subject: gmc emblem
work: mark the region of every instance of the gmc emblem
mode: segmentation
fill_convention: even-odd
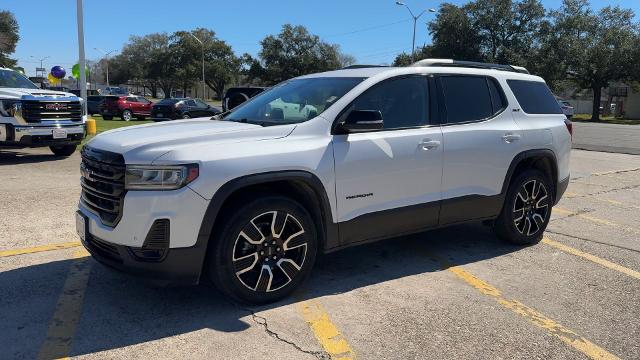
[[[48,103],[50,104],[46,104],[45,107],[48,110],[54,110],[58,111],[61,110],[65,110],[68,108],[66,104],[54,103]]]

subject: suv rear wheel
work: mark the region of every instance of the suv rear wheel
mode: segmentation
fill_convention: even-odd
[[[50,146],[50,150],[57,156],[62,156],[66,157],[72,155],[76,150],[76,145],[63,145],[61,146]]]
[[[541,171],[530,169],[519,174],[510,184],[502,211],[496,220],[494,228],[498,236],[507,241],[517,244],[535,244],[541,240],[550,218],[554,194],[554,190],[548,178]]]
[[[216,286],[228,296],[247,303],[267,303],[283,298],[297,288],[310,272],[315,260],[317,249],[317,238],[314,223],[306,209],[292,199],[278,196],[269,196],[249,203],[237,209],[224,223],[223,227],[216,237],[210,258],[209,274]]]

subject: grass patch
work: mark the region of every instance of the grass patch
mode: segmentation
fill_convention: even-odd
[[[634,119],[617,118],[613,116],[601,116],[599,121],[591,121],[591,114],[575,114],[571,119],[571,121],[580,122],[602,123],[607,124],[612,124],[635,125],[640,125],[640,120]]]
[[[96,121],[97,134],[109,130],[124,127],[145,124],[153,122],[149,120],[140,121],[136,120],[132,120],[127,122],[116,117],[111,120],[104,120],[101,115],[93,115],[89,117],[92,118]],[[80,147],[96,135],[90,135],[85,138],[79,146]]]

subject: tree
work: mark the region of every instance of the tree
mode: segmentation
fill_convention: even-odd
[[[433,58],[439,56],[434,56],[433,49],[433,45],[429,45],[425,46],[416,48],[415,53],[415,58],[419,60],[420,59]],[[402,53],[397,55],[392,65],[395,66],[408,66],[412,64],[412,57],[410,53],[406,53]],[[461,59],[457,57],[453,57],[451,58]],[[449,57],[447,56],[440,56],[443,57]]]
[[[305,27],[286,24],[278,35],[269,35],[262,40],[259,55],[260,61],[251,63],[252,73],[268,84],[274,84],[298,76],[310,73],[337,69],[342,66],[341,55],[338,46],[321,41],[319,37],[309,33]]]
[[[8,67],[12,67],[16,65],[16,60],[9,58],[9,55],[15,52],[16,46],[20,38],[19,35],[19,26],[13,14],[8,11],[0,11],[0,64]]]
[[[599,120],[599,113],[602,87],[608,87],[611,82],[620,81],[632,82],[640,80],[640,73],[637,64],[640,60],[638,48],[640,41],[640,24],[634,22],[634,12],[629,9],[623,9],[618,6],[608,6],[595,13],[590,9],[587,0],[564,0],[561,8],[551,13],[553,30],[549,42],[549,46],[553,51],[555,59],[561,59],[562,68],[567,77],[582,88],[593,90],[593,97],[592,120]]]
[[[481,40],[478,29],[475,28],[471,18],[468,13],[468,9],[447,3],[443,3],[440,7],[437,17],[427,25],[433,40],[433,44],[428,52],[430,56],[438,58],[447,58],[471,61],[482,61],[484,57],[480,50]]]

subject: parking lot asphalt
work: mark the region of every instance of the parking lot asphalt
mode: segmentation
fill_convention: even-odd
[[[613,124],[581,122],[573,121],[574,130],[573,139],[573,144],[574,148],[588,150],[640,155],[640,126],[634,125]]]
[[[211,287],[161,288],[111,270],[93,261],[79,245],[74,228],[74,214],[79,194],[79,155],[59,160],[43,150],[0,151],[0,359],[72,357],[81,358],[338,359],[468,359],[489,358],[520,359],[640,358],[640,156],[573,150],[571,162],[571,183],[564,198],[556,208],[542,244],[525,247],[502,243],[482,224],[462,225],[356,247],[321,257],[305,287],[286,300],[265,306],[250,307],[230,302]]]

